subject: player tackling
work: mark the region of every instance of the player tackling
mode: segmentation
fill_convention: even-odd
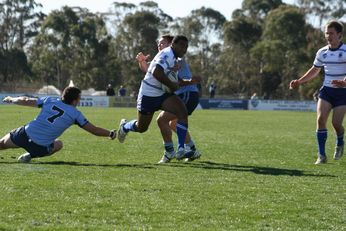
[[[0,150],[12,148],[24,148],[27,152],[18,158],[18,162],[28,163],[33,158],[49,156],[57,152],[63,148],[63,142],[57,139],[66,129],[75,124],[94,135],[108,137],[111,139],[116,139],[116,130],[109,130],[95,126],[84,117],[84,115],[75,107],[79,104],[81,97],[81,90],[75,87],[67,87],[64,90],[61,98],[50,97],[50,96],[38,98],[22,97],[4,97],[3,102],[16,104],[26,106],[37,107],[41,107],[41,112],[34,120],[23,126],[13,130],[0,139]]]

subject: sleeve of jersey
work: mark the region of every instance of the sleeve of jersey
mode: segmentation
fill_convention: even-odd
[[[157,60],[154,60],[154,62],[156,65],[154,66],[159,65],[165,70],[169,67],[169,62],[168,64],[167,56],[159,56]]]
[[[44,96],[46,97],[39,97],[36,102],[36,104],[39,108],[43,108],[41,107],[51,98],[48,96]]]
[[[79,110],[77,113],[77,115],[75,123],[76,124],[80,127],[83,127],[84,126],[89,122]]]
[[[322,58],[321,53],[321,51],[318,51],[316,54],[315,59],[313,63],[314,66],[320,68],[324,67],[323,66]]]

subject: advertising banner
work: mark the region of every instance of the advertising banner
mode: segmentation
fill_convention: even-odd
[[[316,102],[314,101],[300,101],[280,100],[261,100],[255,99],[253,100],[249,100],[249,104],[248,106],[249,110],[278,110],[297,111],[316,111]]]
[[[227,99],[200,99],[200,104],[203,109],[226,109],[247,110],[248,104],[247,100]]]

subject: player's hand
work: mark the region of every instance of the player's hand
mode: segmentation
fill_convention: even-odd
[[[169,87],[172,93],[173,92],[174,92],[180,88],[179,84],[177,83],[172,82],[172,83]]]
[[[116,138],[117,133],[118,132],[114,129],[110,131],[109,137],[112,141],[113,140]]]
[[[136,55],[136,59],[138,62],[142,62],[147,61],[150,56],[149,54],[147,55],[145,55],[141,52],[140,52]]]
[[[293,89],[297,88],[300,84],[299,80],[295,79],[297,80],[292,80],[289,85],[289,89]]]
[[[196,83],[196,84],[201,82],[201,80],[202,80],[200,76],[192,76],[191,81],[191,82]]]
[[[13,97],[9,96],[6,96],[3,100],[3,102],[8,103],[13,103]]]
[[[346,87],[346,79],[345,81],[346,77],[344,80],[332,80],[331,83],[332,85],[339,88],[343,88]]]

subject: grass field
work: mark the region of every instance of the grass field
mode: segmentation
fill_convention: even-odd
[[[0,230],[256,230],[303,230],[346,230],[346,158],[336,161],[332,160],[335,139],[330,126],[327,146],[328,164],[320,166],[313,165],[316,158],[315,129],[315,113],[305,112],[223,111],[209,110],[197,110],[190,120],[190,130],[198,147],[203,154],[201,159],[190,163],[184,163],[175,161],[165,165],[156,164],[161,157],[163,150],[160,134],[154,120],[148,132],[141,134],[130,133],[124,144],[103,138],[93,136],[76,126],[65,132],[61,138],[64,143],[64,150],[50,157],[36,159],[30,164],[18,164],[16,158],[25,151],[19,149],[5,150],[0,153]],[[136,113],[135,109],[101,108],[80,108],[89,120],[95,124],[109,128],[117,128],[120,118],[135,119]],[[12,129],[24,124],[36,116],[38,109],[15,106],[0,106],[1,136]]]

